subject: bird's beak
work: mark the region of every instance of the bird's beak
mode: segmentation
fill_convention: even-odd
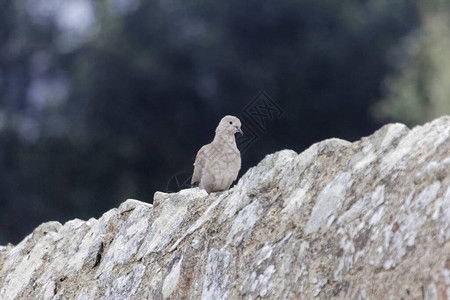
[[[242,132],[241,127],[236,127],[238,131],[242,136],[243,134],[243,130]]]

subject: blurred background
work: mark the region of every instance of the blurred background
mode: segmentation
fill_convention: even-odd
[[[450,1],[325,0],[229,1],[197,0],[176,1],[168,0],[0,0],[0,244],[16,243],[41,223],[52,220],[63,222],[75,218],[85,219],[96,217],[128,198],[151,202],[155,191],[175,190],[190,175],[195,154],[201,146],[211,141],[219,119],[228,113],[243,118],[245,136],[241,175],[268,154],[286,148],[301,152],[313,143],[332,137],[353,141],[371,133],[387,122],[398,121],[413,126],[450,112]],[[251,109],[261,112],[258,125],[252,118]],[[261,103],[272,105],[276,110],[264,110]]]

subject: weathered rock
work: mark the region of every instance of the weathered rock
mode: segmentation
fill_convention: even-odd
[[[450,299],[450,117],[444,117],[411,130],[400,124],[387,125],[372,135],[354,143],[332,139],[315,144],[301,154],[286,150],[270,155],[245,174],[234,188],[227,192],[209,195],[198,189],[183,190],[174,194],[155,193],[154,206],[134,200],[125,201],[119,208],[108,211],[100,219],[74,220],[62,225],[55,221],[42,224],[19,244],[0,247],[0,299],[236,299],[240,298],[301,299]]]

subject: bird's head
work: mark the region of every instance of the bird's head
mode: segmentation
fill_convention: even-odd
[[[216,127],[216,132],[224,132],[229,133],[234,135],[234,134],[238,132],[242,134],[243,136],[243,133],[241,129],[241,124],[240,120],[236,117],[230,115],[226,115],[228,116],[223,117],[220,122],[217,128]]]

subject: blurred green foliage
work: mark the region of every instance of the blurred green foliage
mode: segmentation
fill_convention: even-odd
[[[419,8],[421,26],[404,37],[395,50],[393,57],[397,58],[393,64],[396,68],[395,72],[387,76],[384,82],[386,91],[384,99],[376,103],[373,108],[374,116],[382,120],[397,120],[412,126],[423,123],[444,114],[450,114],[450,12],[450,1],[434,0],[421,3]]]
[[[16,242],[43,221],[96,217],[129,197],[151,202],[155,190],[164,190],[171,177],[180,172],[190,172],[196,151],[211,139],[217,122],[225,114],[241,115],[243,107],[261,90],[265,90],[285,112],[282,118],[270,123],[266,130],[244,154],[241,174],[269,153],[285,148],[301,151],[313,143],[332,136],[353,140],[370,133],[382,123],[371,114],[377,110],[381,117],[400,118],[404,109],[397,107],[395,95],[421,102],[422,90],[407,87],[421,80],[422,68],[433,68],[433,92],[426,95],[438,101],[445,98],[434,95],[444,81],[439,72],[447,74],[441,67],[441,43],[434,19],[425,22],[415,1],[354,0],[334,1],[289,0],[273,1],[231,1],[191,0],[181,2],[162,0],[150,1],[128,0],[1,0],[0,12],[0,243]],[[422,63],[412,58],[399,67],[396,60],[391,59],[394,49],[411,49],[403,42],[416,34],[427,47],[412,51],[412,56],[419,55]]]

